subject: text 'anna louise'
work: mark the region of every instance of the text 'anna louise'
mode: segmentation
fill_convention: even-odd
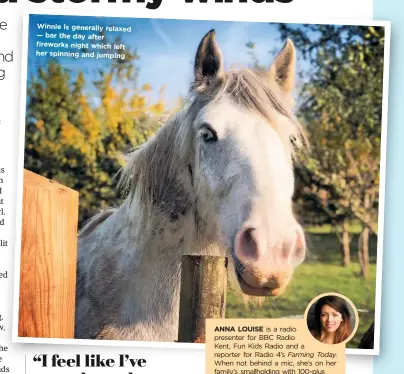
[[[237,331],[234,326],[216,326],[214,331],[217,332],[264,332],[264,327],[262,326],[238,326]],[[288,333],[297,331],[295,327],[290,326],[288,327],[283,327],[275,328],[273,329],[269,327],[265,329],[265,332],[272,332],[272,331],[281,333],[282,332],[288,332]]]

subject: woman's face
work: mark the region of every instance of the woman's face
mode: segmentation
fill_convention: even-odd
[[[341,313],[340,313],[336,310],[328,305],[324,305],[321,310],[320,317],[320,318],[322,329],[328,332],[335,332],[339,327],[342,321],[343,321]]]

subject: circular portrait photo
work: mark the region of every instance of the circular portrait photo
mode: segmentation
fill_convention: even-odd
[[[352,302],[344,296],[337,294],[325,294],[319,296],[312,301],[306,311],[306,319],[308,328],[312,336],[317,340],[325,344],[337,344],[346,343],[354,336],[358,326],[358,314],[356,309]]]

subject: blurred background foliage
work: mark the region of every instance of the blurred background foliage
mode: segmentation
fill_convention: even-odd
[[[143,143],[158,129],[160,116],[165,112],[162,88],[161,99],[153,103],[148,103],[147,94],[151,89],[148,83],[136,89],[137,70],[135,61],[139,58],[135,52],[126,52],[125,60],[113,60],[108,70],[100,70],[92,82],[88,82],[83,72],[78,73],[75,77],[56,60],[50,60],[46,67],[39,68],[37,75],[30,79],[27,96],[26,140],[25,155],[25,167],[48,178],[53,179],[80,192],[80,215],[79,220],[81,224],[101,209],[118,205],[115,176],[125,161],[124,152]],[[85,90],[89,86],[93,86],[93,91]],[[131,90],[127,86],[127,82],[131,82]]]

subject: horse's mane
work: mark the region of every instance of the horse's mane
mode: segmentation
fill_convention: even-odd
[[[118,188],[125,194],[138,190],[140,199],[167,205],[177,204],[184,208],[190,203],[178,170],[180,163],[188,163],[192,156],[192,124],[198,112],[209,103],[218,100],[225,94],[233,100],[235,104],[263,116],[278,133],[293,156],[296,148],[304,144],[306,140],[303,130],[293,113],[293,100],[290,94],[284,92],[278,83],[265,72],[255,69],[246,69],[230,70],[218,81],[201,91],[194,83],[191,87],[189,98],[184,107],[177,113],[169,117],[167,121],[152,138],[134,152],[129,158],[125,167],[121,170]]]
[[[92,231],[113,214],[115,213],[117,209],[111,208],[103,211],[102,211],[91,218],[84,226],[79,232],[79,236],[89,235]]]

